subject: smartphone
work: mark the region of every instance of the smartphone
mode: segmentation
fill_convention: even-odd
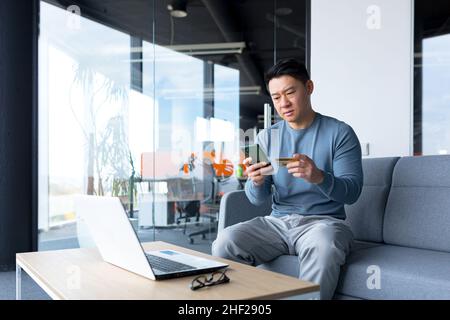
[[[270,165],[270,161],[266,154],[264,152],[262,148],[257,144],[250,144],[252,145],[248,145],[241,147],[241,151],[245,154],[244,158],[246,158],[251,157],[254,163],[266,162],[268,167]]]

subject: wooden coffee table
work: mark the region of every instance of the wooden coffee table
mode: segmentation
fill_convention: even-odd
[[[185,300],[217,300],[264,299],[319,299],[319,285],[291,277],[219,258],[163,242],[150,242],[142,244],[146,250],[152,250],[171,249],[225,262],[230,265],[227,272],[231,282],[194,291],[190,290],[190,283],[195,276],[191,276],[167,280],[153,281],[110,264],[103,261],[97,249],[73,249],[24,253],[16,254],[16,298],[21,300],[21,274],[23,269],[52,299],[120,299]]]

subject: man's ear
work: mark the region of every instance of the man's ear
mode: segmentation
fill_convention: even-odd
[[[308,80],[306,83],[306,91],[308,95],[312,95],[312,94],[314,91],[314,82],[312,80]]]

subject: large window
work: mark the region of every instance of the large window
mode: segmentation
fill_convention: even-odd
[[[417,0],[415,4],[415,88],[414,111],[414,154],[422,155],[450,154],[450,97],[449,93],[450,83],[450,26],[449,22],[450,10],[450,5],[448,1],[438,1],[431,3],[429,1]]]
[[[422,94],[422,151],[424,155],[435,154],[450,154],[450,94],[449,90],[450,86],[450,34],[427,38],[423,40],[422,75],[423,75]]]
[[[73,204],[73,194],[113,195],[122,196],[122,183],[130,176],[129,143],[133,118],[131,110],[145,103],[146,108],[152,109],[152,101],[130,90],[130,77],[129,56],[130,36],[79,16],[74,17],[69,11],[42,2],[39,47],[39,135],[40,139],[39,148],[39,229],[45,231],[59,227],[58,239],[63,238],[72,239],[75,234],[75,223],[76,215]],[[47,242],[46,233],[41,233],[41,243],[48,243],[51,249],[51,242]]]

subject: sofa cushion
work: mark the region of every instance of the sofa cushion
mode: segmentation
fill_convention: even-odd
[[[394,169],[391,191],[388,198],[384,221],[383,236],[385,243],[417,248],[437,250],[450,252],[450,156],[425,156],[423,157],[404,157],[398,161]]]
[[[347,217],[346,221],[352,230],[356,240],[379,242],[383,242],[383,232],[382,230],[384,213],[387,199],[390,189],[393,169],[399,158],[396,157],[392,158],[362,159],[364,178],[364,183],[360,197],[356,203],[345,207]]]
[[[237,191],[232,191],[225,194],[222,198],[220,204],[218,230],[219,232],[229,226],[260,216],[270,215],[271,212],[272,198],[268,196],[264,203],[259,206],[252,205],[248,199],[244,191],[239,190]]]
[[[379,244],[374,246],[352,251],[347,258],[347,262],[342,269],[339,283],[336,290],[337,294],[367,299],[450,299],[450,254],[443,252]],[[375,276],[374,270],[379,266],[380,276],[380,288],[369,289],[367,283],[374,284],[369,278]],[[376,266],[372,269],[368,270],[369,266]]]
[[[269,262],[260,265],[257,267],[267,270],[280,273],[297,278],[299,275],[299,265],[298,256],[292,255],[283,255]]]
[[[298,256],[292,255],[283,255],[269,262],[260,265],[257,267],[267,270],[280,273],[297,278],[300,272],[299,265]],[[382,244],[355,241],[351,249],[351,252],[357,250],[363,249],[375,246],[381,245]]]

